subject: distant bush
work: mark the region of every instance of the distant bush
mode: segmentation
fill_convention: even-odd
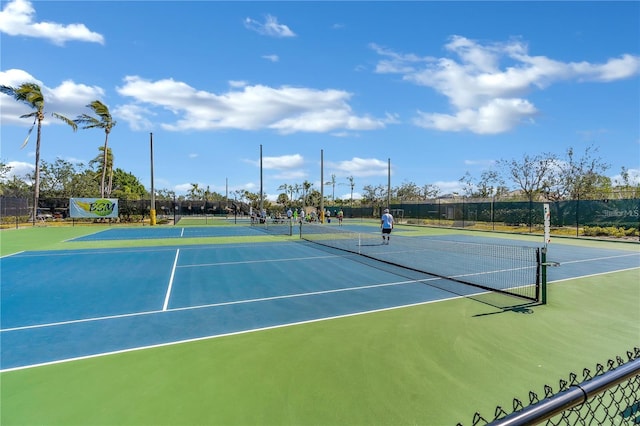
[[[630,228],[610,226],[608,227],[592,226],[594,227],[585,226],[583,229],[583,235],[596,237],[600,236],[620,238],[638,236],[638,230],[635,228]]]

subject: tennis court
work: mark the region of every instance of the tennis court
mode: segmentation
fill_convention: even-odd
[[[437,288],[350,260],[347,256],[328,254],[307,244],[274,243],[262,245],[249,244],[151,249],[125,249],[46,252],[27,252],[2,259],[3,281],[2,314],[2,370],[131,349],[255,330],[440,300],[458,296]],[[468,287],[458,289],[469,294],[478,291]],[[334,271],[330,277],[323,274],[324,269]]]
[[[555,288],[564,285],[572,292],[584,291],[574,283],[606,277],[606,282],[621,274],[630,277],[615,285],[626,288],[620,308],[640,301],[639,272],[640,252],[635,244],[551,244],[548,257],[562,266],[549,269],[551,303],[547,306],[527,304],[515,297],[502,297],[499,302],[484,290],[363,258],[358,255],[328,250],[293,237],[264,236],[264,231],[245,226],[208,227],[107,229],[65,239],[56,245],[65,249],[25,251],[2,257],[1,346],[0,353],[3,382],[3,424],[19,424],[21,420],[40,418],[20,410],[33,390],[23,384],[12,389],[12,378],[37,377],[40,372],[73,369],[79,362],[95,371],[102,362],[113,362],[123,356],[145,357],[177,347],[183,353],[191,345],[224,346],[241,342],[252,349],[251,361],[265,369],[262,358],[273,361],[263,339],[271,333],[305,336],[304,344],[317,351],[317,336],[328,336],[322,342],[321,365],[339,346],[352,347],[338,336],[342,332],[363,326],[378,339],[388,353],[369,353],[375,363],[399,356],[383,338],[396,321],[410,329],[421,328],[420,333],[458,333],[466,336],[469,330],[456,329],[461,323],[476,331],[474,323],[491,320],[506,335],[511,334],[504,321],[514,321],[514,313],[529,312],[532,319],[550,314],[563,294]],[[412,228],[399,227],[395,241],[385,249],[392,250],[397,237],[488,244],[532,245],[531,239],[506,241],[499,235],[460,233],[449,235],[421,233]],[[240,424],[255,423],[265,408],[249,394],[247,403],[255,403],[252,415],[228,407],[215,415],[204,409],[188,418],[168,422],[176,424],[191,424],[211,421]],[[286,403],[296,415],[282,418],[283,412],[263,423],[349,423],[345,419],[356,417],[361,424],[371,416],[352,413],[343,417],[317,413],[288,399]],[[638,312],[614,320],[616,311],[609,312],[612,318],[600,327],[628,340],[619,342],[618,347],[631,347],[639,343]],[[137,413],[104,414],[82,414],[70,423],[87,424],[110,422],[136,424]],[[411,372],[425,374],[421,369],[438,359],[441,371],[448,355],[430,347],[429,353],[408,355]],[[409,417],[427,425],[434,414],[407,413],[401,416],[394,411],[383,418],[401,424]],[[301,358],[300,347],[274,350],[312,370],[315,360]],[[94,245],[116,240],[139,240],[142,246],[121,248],[101,248]],[[61,418],[48,412],[52,424],[66,423],[74,416],[63,406]],[[534,337],[524,331],[533,324],[521,324],[527,316],[517,316],[522,329],[515,333],[526,341]],[[377,234],[377,228],[353,223],[351,231]],[[181,239],[209,237],[208,243],[184,245]],[[362,397],[370,404],[389,390],[379,390]],[[235,237],[249,237],[256,235],[260,242],[228,242]],[[221,380],[227,374],[215,368],[207,373]],[[176,241],[176,245],[154,245],[153,239]],[[395,360],[396,368],[407,369],[407,360]],[[496,331],[486,331],[479,341],[490,340]],[[551,331],[555,325],[544,322],[553,341],[559,340]],[[500,355],[509,359],[519,351],[514,348]],[[406,380],[407,371],[397,372],[396,380]],[[304,394],[317,395],[317,389],[299,389]],[[610,331],[621,322],[627,325],[625,330]],[[477,342],[463,350],[466,358],[471,348],[483,345]],[[442,310],[457,312],[450,317],[440,317]],[[603,307],[584,307],[594,315]],[[415,324],[418,318],[431,320],[428,325]],[[597,352],[604,340],[586,352]],[[414,365],[416,355],[425,365]],[[558,366],[567,366],[567,360],[558,360]],[[444,338],[428,335],[431,342]],[[216,243],[217,237],[225,237],[225,243]],[[235,354],[246,361],[248,353]],[[416,398],[422,400],[410,389],[404,389]],[[453,424],[466,418],[450,418]],[[458,413],[481,408],[476,405]],[[509,338],[493,343],[502,346]],[[94,248],[76,248],[91,243]],[[575,303],[591,303],[576,298]],[[585,349],[595,345],[585,341]],[[12,398],[4,398],[13,389]],[[346,332],[356,342],[358,337]]]

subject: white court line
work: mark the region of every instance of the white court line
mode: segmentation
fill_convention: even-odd
[[[183,237],[185,228],[184,227],[182,228],[181,229],[180,237]]]
[[[399,309],[410,307],[442,302],[461,298],[464,296],[455,296],[445,299],[440,299],[409,304],[378,309],[315,319],[283,324],[259,328],[206,336],[163,343],[108,352],[84,356],[65,359],[29,365],[4,369],[0,369],[0,372],[6,372],[22,370],[33,368],[101,357],[105,356],[132,352],[149,349],[164,347],[225,337],[269,330],[319,322],[362,315]]]
[[[177,249],[172,269],[171,271],[169,283],[166,294],[162,311],[166,311],[167,309],[171,293],[173,283],[175,274],[175,272],[178,260],[180,249]]]
[[[548,284],[561,282],[574,280],[579,279],[594,277],[608,274],[613,273],[625,272],[640,269],[640,266],[636,267],[635,267],[617,270],[613,271],[609,271],[574,277],[565,278],[551,281],[548,281]]]
[[[17,255],[19,255],[25,252],[26,251],[20,251],[18,252],[9,254],[2,256],[0,256],[0,259],[9,257]]]
[[[59,322],[17,327],[4,329],[0,329],[0,333],[58,326],[72,324],[91,322],[139,316],[143,316],[165,312],[174,312],[185,311],[224,306],[275,300],[326,294],[364,289],[384,287],[416,283],[420,283],[433,280],[438,280],[441,278],[430,278],[432,279],[410,280],[361,286],[302,293],[298,293],[269,297],[250,299],[245,299],[233,301],[176,308],[141,312],[100,317]]]
[[[234,265],[241,264],[266,263],[277,262],[300,261],[319,259],[336,258],[343,258],[348,257],[354,255],[346,255],[342,256],[336,255],[327,255],[325,256],[312,256],[306,257],[288,258],[266,259],[243,261],[218,262],[214,263],[182,265],[176,267],[181,268],[202,267],[217,266]]]
[[[634,256],[640,256],[640,253],[628,253],[630,254],[625,254],[617,255],[602,257],[586,259],[561,262],[561,265],[589,262],[607,260],[611,259],[627,257]],[[634,268],[629,268],[632,269]]]
[[[74,237],[69,239],[63,240],[63,242],[75,242],[73,241],[79,238],[84,238],[84,237],[96,235],[110,230],[111,229],[101,229],[103,230],[98,230],[94,232],[89,233],[81,236]]]

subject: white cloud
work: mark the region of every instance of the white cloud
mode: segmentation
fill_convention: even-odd
[[[438,181],[432,184],[440,190],[438,195],[444,195],[457,193],[460,194],[463,192],[463,186],[460,181]]]
[[[34,83],[39,85],[45,100],[45,112],[55,112],[73,119],[79,114],[86,110],[86,105],[95,100],[104,97],[104,90],[96,86],[89,86],[82,84],[78,84],[70,80],[66,80],[56,87],[48,87],[25,71],[16,69],[10,69],[0,73],[0,84],[13,87],[17,87],[24,83]],[[22,114],[27,114],[33,111],[26,104],[17,102],[7,95],[0,94],[0,111],[2,123],[19,124],[30,126],[33,122],[32,120],[19,118]],[[43,126],[54,123],[62,124],[62,122],[47,116],[43,122]]]
[[[628,177],[629,184],[634,185],[640,185],[640,169],[627,169]],[[611,180],[614,185],[623,185],[624,181],[621,174],[616,175],[611,177]]]
[[[299,154],[295,154],[291,155],[287,155],[275,157],[262,157],[262,165],[263,169],[268,170],[289,170],[299,168],[304,165],[304,158]],[[245,162],[253,165],[259,167],[261,162],[257,160],[246,159]]]
[[[15,161],[10,161],[5,164],[11,168],[7,173],[6,178],[7,180],[11,180],[14,176],[21,179],[25,178],[28,175],[34,172],[35,168],[34,164],[30,163]]]
[[[219,94],[198,90],[184,83],[170,79],[152,81],[136,76],[129,76],[124,79],[123,86],[116,88],[120,95],[135,99],[135,105],[146,104],[152,107],[160,107],[178,117],[176,123],[165,123],[161,125],[164,129],[172,131],[230,129],[250,130],[273,129],[284,134],[304,131],[321,133],[339,130],[370,130],[384,127],[389,118],[381,119],[353,114],[347,102],[351,96],[349,92],[333,89],[322,90],[285,86],[274,88],[261,85],[245,86]]]
[[[274,63],[279,61],[279,56],[274,54],[270,54],[272,55],[264,55],[261,57],[272,62],[274,62]]]
[[[295,37],[296,35],[287,25],[279,24],[277,18],[271,15],[267,15],[263,23],[248,17],[244,20],[245,27],[260,34],[279,38],[288,37]]]
[[[401,74],[404,80],[420,86],[428,87],[447,97],[453,111],[449,113],[419,111],[414,121],[417,126],[445,131],[468,131],[479,134],[494,134],[506,132],[525,122],[530,122],[538,115],[538,110],[526,96],[535,90],[542,90],[554,83],[564,80],[606,82],[632,77],[640,74],[640,56],[625,54],[618,58],[612,58],[601,64],[582,62],[565,63],[542,56],[530,56],[527,45],[518,39],[502,43],[483,44],[460,36],[453,36],[445,47],[451,56],[439,58],[422,57],[412,54],[401,54],[374,44],[369,47],[382,57],[376,67],[376,72]]]
[[[470,166],[478,166],[487,168],[495,165],[496,164],[496,160],[464,160],[464,164]]]
[[[104,44],[104,38],[101,34],[91,31],[83,24],[62,24],[44,21],[38,22],[34,21],[35,15],[35,10],[31,2],[27,0],[14,0],[7,3],[2,11],[0,11],[0,32],[4,33],[11,36],[23,36],[47,39],[53,43],[61,46],[70,41],[94,42],[95,43]]]
[[[117,119],[117,121],[123,121],[129,123],[130,128],[135,131],[153,130],[153,126],[152,121],[146,117],[150,116],[154,116],[157,114],[149,109],[136,104],[130,104],[126,105],[121,105],[114,108],[111,112],[113,117]]]
[[[478,134],[496,134],[506,132],[514,128],[523,120],[534,116],[537,112],[536,108],[526,100],[520,99],[492,99],[477,109],[470,108],[458,111],[455,115],[433,113],[429,114],[419,111],[413,122],[420,127],[436,129],[446,131],[461,131],[468,130]]]
[[[235,88],[241,88],[246,86],[249,84],[245,81],[237,80],[231,80],[228,82],[230,87]]]
[[[174,191],[178,194],[185,194],[192,188],[192,184],[190,183],[185,183],[183,184],[179,184],[174,186]]]
[[[303,157],[299,154],[295,154],[293,155],[288,155],[276,157],[263,157],[263,169],[292,169],[302,167],[304,163]]]
[[[361,193],[354,191],[352,195],[350,191],[341,195],[336,194],[336,199],[341,199],[346,201],[350,201],[351,199],[355,200],[359,200],[363,198]]]
[[[386,161],[375,159],[365,159],[354,157],[353,159],[335,163],[333,162],[329,162],[325,163],[325,170],[330,174],[335,172],[336,176],[346,177],[351,176],[356,177],[387,176],[388,172],[388,161]]]
[[[281,173],[279,173],[273,176],[273,179],[281,180],[287,182],[297,182],[301,181],[306,180],[308,176],[307,172],[303,170],[298,169],[296,170],[287,170]]]

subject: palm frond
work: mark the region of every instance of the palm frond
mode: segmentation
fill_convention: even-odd
[[[20,148],[21,149],[22,149],[27,145],[31,134],[36,124],[37,120],[37,118],[35,119],[33,124],[29,130],[25,139],[23,143]]]
[[[83,128],[102,128],[108,133],[116,124],[111,115],[109,111],[108,107],[98,100],[94,100],[94,101],[87,105],[86,106],[92,110],[99,118],[93,117],[86,114],[79,116],[77,120],[83,120],[85,124],[89,124],[89,126]],[[90,122],[86,120],[90,120]]]
[[[78,126],[77,125],[74,121],[60,114],[56,113],[52,113],[52,117],[53,116],[58,119],[71,126],[74,132],[76,131]]]
[[[25,103],[31,107],[38,110],[44,109],[44,98],[42,94],[40,86],[34,83],[24,83],[16,88],[4,85],[0,86],[0,91],[5,94],[11,96],[16,100]]]

